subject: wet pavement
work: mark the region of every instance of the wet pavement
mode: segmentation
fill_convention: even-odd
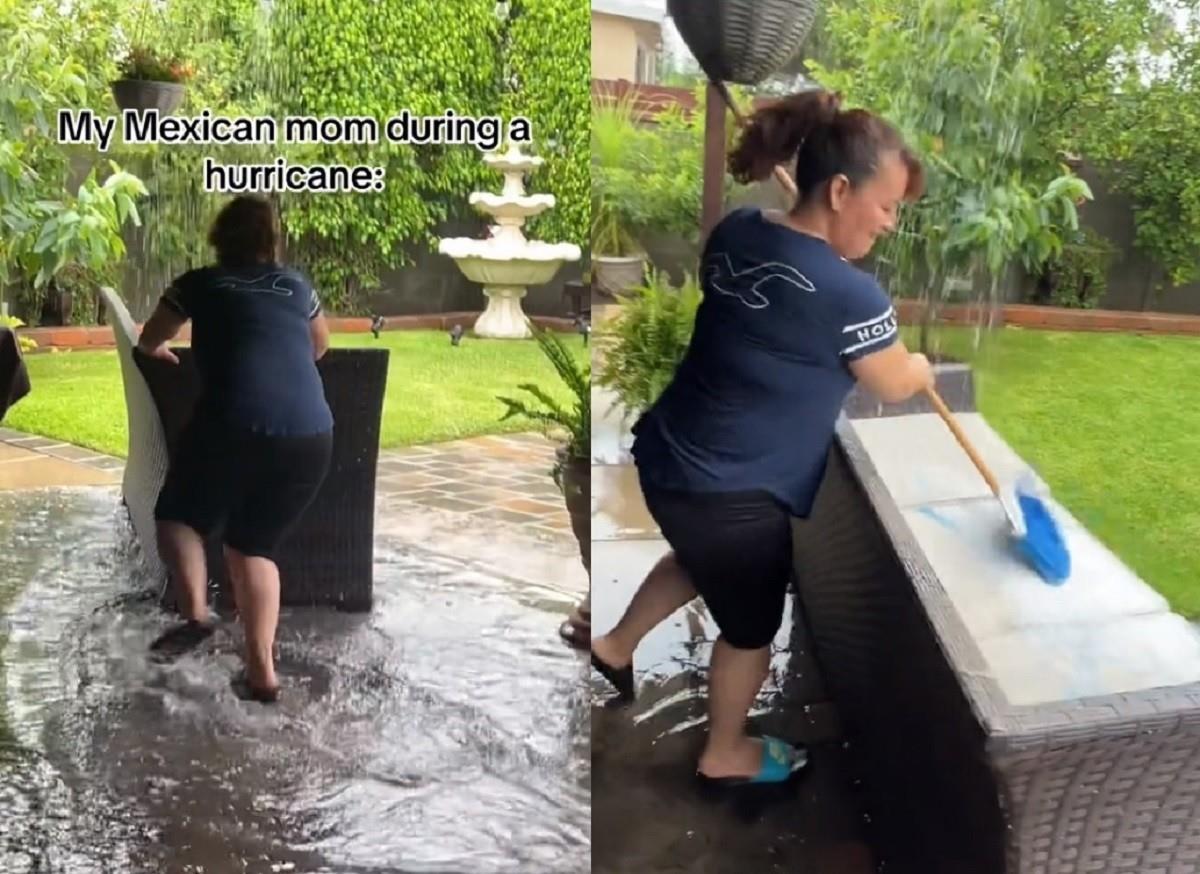
[[[0,490],[65,486],[104,485],[119,483],[124,464],[122,460],[54,439],[32,435],[0,427]]]
[[[683,608],[647,636],[634,657],[639,699],[628,708],[611,708],[606,700],[612,691],[597,674],[592,673],[593,832],[598,836],[593,848],[593,871],[597,874],[692,872],[699,874],[758,872],[861,874],[877,869],[865,835],[866,821],[837,718],[807,648],[803,624],[789,617],[774,643],[771,674],[750,716],[755,730],[805,742],[811,746],[813,762],[810,772],[787,797],[759,807],[702,800],[691,781],[705,734],[705,675],[716,628],[698,600]],[[610,394],[593,388],[593,620],[596,635],[606,632],[617,620],[648,570],[667,548],[642,502],[628,454],[629,435]]]
[[[572,539],[530,526],[455,511],[427,507],[381,488],[378,509],[374,609],[360,616],[313,609],[283,611],[279,641],[280,674],[286,688],[277,708],[237,701],[228,685],[238,662],[239,630],[227,625],[201,650],[169,666],[152,665],[145,646],[169,620],[151,604],[114,486],[0,490],[0,700],[0,870],[8,874],[89,874],[93,872],[336,872],[572,874],[590,870],[590,714],[584,660],[559,641],[556,627],[588,585]],[[545,451],[537,447],[511,463],[510,476],[534,477]]]

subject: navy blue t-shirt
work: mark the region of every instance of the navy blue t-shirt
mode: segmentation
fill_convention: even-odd
[[[334,423],[314,357],[310,323],[322,310],[314,288],[302,274],[284,266],[265,264],[243,268],[206,267],[187,272],[176,279],[163,295],[163,301],[192,322],[192,349],[203,385],[200,412],[228,426],[267,435],[284,436],[309,436],[331,432]]]
[[[796,516],[807,517],[822,477],[837,418],[855,379],[846,365],[853,360],[891,345],[897,339],[897,321],[890,299],[872,277],[843,259],[827,242],[773,222],[755,208],[741,208],[727,215],[708,238],[701,265],[702,299],[689,348],[669,387],[635,425],[633,453],[642,476],[659,488],[695,492],[726,492],[765,490],[777,496]]]

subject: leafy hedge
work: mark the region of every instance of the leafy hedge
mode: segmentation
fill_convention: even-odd
[[[589,165],[590,65],[590,7],[576,0],[514,0],[507,35],[506,53],[511,87],[504,96],[505,114],[529,116],[533,123],[534,147],[548,162],[527,178],[527,191],[555,194],[557,201],[555,208],[528,222],[528,233],[551,242],[568,241],[584,247],[589,234],[591,177]]]
[[[414,0],[383,2],[372,0],[280,0],[272,23],[276,74],[270,82],[274,107],[279,115],[370,116],[383,123],[406,108],[414,115],[439,115],[449,107],[461,116],[496,114],[500,70],[498,21],[491,4],[470,0]],[[324,145],[280,147],[290,162],[364,164],[386,166],[386,189],[378,194],[286,195],[280,199],[292,248],[318,281],[333,310],[358,310],[362,292],[377,287],[381,270],[405,264],[407,245],[432,243],[438,225],[489,176],[477,150],[471,145],[413,146],[382,141],[376,145]]]

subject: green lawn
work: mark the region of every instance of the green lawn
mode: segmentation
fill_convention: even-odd
[[[383,332],[377,341],[371,334],[343,334],[333,336],[334,347],[383,346],[391,352],[380,445],[389,448],[489,434],[531,430],[534,425],[521,419],[498,422],[505,409],[495,396],[529,397],[515,388],[522,382],[536,382],[562,402],[569,401],[568,392],[534,341],[479,340],[467,336],[459,347],[452,347],[447,333],[420,331]],[[4,426],[68,441],[121,457],[126,453],[127,428],[119,365],[115,351],[84,350],[26,356],[33,391],[5,417]],[[566,336],[567,343],[583,362],[589,353],[578,336]]]
[[[977,351],[972,349],[972,332],[947,330],[941,334],[944,353],[973,361],[979,406],[989,422],[1049,482],[1054,496],[1142,577],[1164,595],[1182,615],[1200,619],[1200,481],[1194,474],[1200,453],[1200,406],[1190,399],[1200,372],[1200,339],[1112,334],[1043,332],[1010,328],[989,335]],[[916,350],[915,336],[909,335],[909,347]]]

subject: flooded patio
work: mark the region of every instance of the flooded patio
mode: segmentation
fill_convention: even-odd
[[[625,709],[608,706],[611,689],[593,672],[593,820],[596,834],[604,836],[593,848],[593,871],[602,874],[636,871],[648,874],[683,871],[710,874],[813,871],[822,874],[863,874],[880,869],[866,838],[868,823],[839,724],[808,649],[806,634],[790,595],[785,622],[774,642],[770,675],[751,713],[752,729],[809,744],[813,765],[789,796],[764,805],[711,803],[701,798],[691,777],[706,731],[705,698],[707,664],[718,631],[699,600],[687,605],[651,632],[634,655],[639,700]],[[668,548],[646,510],[628,454],[629,433],[611,394],[593,387],[593,544],[595,575],[593,597],[595,634],[602,634],[615,623],[647,571]]]
[[[147,644],[170,620],[154,604],[150,583],[139,576],[136,552],[114,487],[83,486],[0,491],[0,623],[0,869],[9,874],[88,874],[92,872],[396,872],[402,874],[445,872],[580,872],[590,870],[590,758],[585,665],[558,638],[555,629],[587,580],[567,545],[533,540],[492,520],[463,525],[463,516],[420,507],[382,490],[377,528],[374,608],[365,615],[316,610],[283,610],[278,645],[283,696],[273,709],[237,700],[229,686],[240,644],[237,626],[229,622],[203,649],[165,666],[147,660]]]

